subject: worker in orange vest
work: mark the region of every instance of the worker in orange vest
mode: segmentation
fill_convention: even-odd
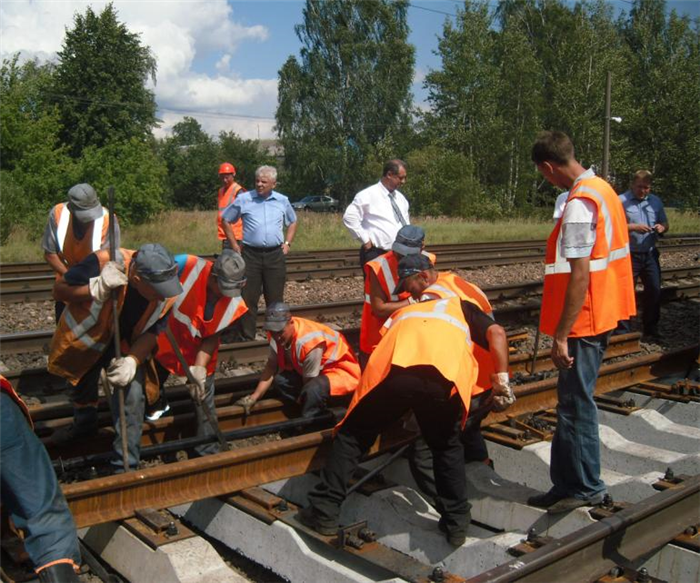
[[[241,290],[245,283],[245,264],[240,254],[225,248],[213,263],[193,255],[177,255],[174,260],[178,266],[178,275],[183,291],[177,299],[168,317],[168,325],[196,383],[186,385],[194,402],[197,421],[197,437],[214,435],[203,408],[207,406],[213,419],[216,420],[214,378],[222,332],[244,314],[248,309],[241,297]],[[156,363],[161,389],[171,373],[182,377],[186,374],[165,331],[158,336],[158,349]],[[197,446],[194,450],[200,455],[217,453],[221,446],[216,442]],[[164,406],[157,410],[162,413],[168,410],[167,401],[163,400]],[[149,420],[157,419],[160,415],[150,415]]]
[[[394,311],[411,303],[410,294],[406,293],[396,293],[395,290],[398,280],[397,272],[399,259],[404,256],[424,253],[434,264],[435,256],[424,251],[424,242],[425,234],[422,228],[414,225],[406,225],[399,229],[391,250],[365,263],[363,268],[365,273],[364,286],[365,295],[361,319],[359,360],[363,368],[370,355],[381,338],[380,331],[382,324]]]
[[[503,411],[515,402],[515,398],[508,382],[508,373],[496,374],[493,365],[493,360],[489,351],[476,344],[473,348],[474,356],[478,364],[478,375],[471,402],[472,410],[463,430],[461,438],[464,448],[464,462],[480,462],[492,465],[484,439],[481,433],[481,422],[491,410]],[[401,281],[395,293],[408,292],[415,301],[425,301],[455,297],[475,303],[487,316],[493,319],[493,310],[489,301],[484,292],[475,285],[451,273],[445,272],[438,272],[426,257],[421,255],[404,256],[399,262],[398,272]],[[432,502],[438,501],[432,469],[433,459],[431,451],[422,438],[414,443],[408,458],[410,470],[421,491]]]
[[[559,371],[557,390],[557,424],[551,448],[550,476],[554,485],[548,492],[528,499],[531,505],[546,508],[551,515],[601,501],[607,488],[600,476],[600,451],[597,409],[593,396],[600,365],[612,331],[619,321],[634,315],[636,310],[627,225],[624,209],[616,193],[607,182],[582,166],[575,158],[573,144],[565,133],[548,131],[539,135],[532,149],[532,158],[541,174],[553,185],[570,191],[564,213],[558,220],[547,242],[545,257],[545,272],[540,323],[540,331],[553,337],[551,356]]]
[[[109,249],[109,224],[110,220],[108,210],[102,206],[93,187],[88,184],[77,184],[68,191],[68,202],[55,205],[50,212],[42,239],[45,260],[56,274],[57,279],[73,266],[95,251]],[[119,224],[115,216],[115,247],[120,248],[120,233]],[[57,323],[65,306],[62,302],[56,302],[55,317]]]
[[[330,406],[346,405],[350,394],[356,389],[360,376],[360,368],[352,349],[343,335],[323,324],[309,320],[292,316],[288,305],[282,302],[274,302],[266,310],[264,326],[270,342],[270,354],[254,393],[240,399],[235,403],[245,408],[247,415],[255,403],[264,395],[273,384],[283,399],[302,404],[302,417],[310,418],[317,415]]]
[[[225,162],[220,165],[218,173],[222,184],[218,191],[218,201],[217,224],[218,237],[222,244],[222,248],[236,249],[236,242],[240,244],[242,237],[242,222],[240,219],[234,223],[230,223],[222,220],[222,213],[229,205],[233,203],[239,193],[246,192],[244,188],[234,180],[236,175],[236,169],[231,163]]]
[[[363,454],[367,452],[381,431],[412,409],[425,440],[433,451],[435,480],[441,517],[439,526],[452,546],[461,546],[465,540],[470,517],[460,432],[469,415],[478,372],[478,364],[473,354],[473,342],[488,349],[493,356],[495,372],[507,375],[508,349],[505,331],[471,302],[450,298],[412,304],[395,312],[385,323],[386,332],[370,357],[345,417],[337,427],[331,453],[321,475],[321,482],[308,494],[310,505],[299,513],[298,520],[324,535],[336,534],[341,505],[345,498],[349,482]]]
[[[46,450],[33,431],[29,411],[6,378],[0,374],[0,433],[0,475],[2,486],[0,494],[3,509],[8,511],[15,526],[24,533],[24,546],[42,583],[78,583],[77,573],[80,556],[76,527]]]
[[[158,398],[159,388],[153,355],[159,333],[166,327],[168,313],[182,289],[177,276],[177,266],[172,255],[160,244],[144,244],[136,251],[121,248],[116,251],[116,261],[110,261],[107,250],[93,253],[67,271],[54,285],[54,298],[67,303],[51,342],[48,363],[48,371],[67,380],[73,387],[74,424],[53,434],[52,442],[57,445],[73,440],[88,438],[98,430],[98,382],[102,369],[107,368],[107,380],[111,386],[123,387],[127,430],[128,464],[135,469],[139,462],[145,402],[153,403]],[[124,471],[118,396],[116,389],[112,395],[113,420],[116,434],[113,445],[116,455],[112,461],[115,471]],[[115,359],[113,303],[112,290],[116,290],[122,357]]]

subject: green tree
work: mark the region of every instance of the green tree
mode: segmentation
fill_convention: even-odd
[[[87,146],[100,147],[113,142],[122,142],[135,138],[143,141],[148,140],[157,121],[154,94],[145,85],[149,77],[155,84],[156,62],[149,48],[142,45],[138,35],[129,31],[126,26],[118,21],[116,10],[110,2],[99,15],[89,6],[84,14],[75,14],[73,30],[67,30],[62,49],[58,54],[58,62],[52,96],[59,108],[62,125],[62,138],[74,157],[78,157]]]
[[[410,90],[414,61],[414,48],[408,44],[407,0],[307,0],[303,12],[305,21],[295,29],[302,44],[300,61],[291,56],[279,71],[277,127],[284,150],[287,168],[295,168],[288,181],[290,189],[299,193],[328,192],[344,202],[371,178],[363,175],[368,155],[378,143],[396,138],[408,129],[411,98]]]

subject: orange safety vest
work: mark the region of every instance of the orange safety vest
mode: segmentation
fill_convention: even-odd
[[[434,366],[445,379],[454,383],[453,391],[459,394],[465,409],[462,426],[466,421],[478,373],[478,364],[473,354],[473,345],[469,328],[464,319],[459,298],[447,298],[411,304],[396,311],[385,323],[386,332],[371,355],[349,406],[345,419],[363,398],[386,378],[393,364],[403,368],[422,365]],[[337,429],[344,420],[338,424]]]
[[[616,328],[618,321],[627,319],[636,313],[635,296],[631,264],[627,223],[624,210],[618,196],[610,185],[598,176],[579,180],[571,190],[568,199],[580,198],[592,201],[597,207],[596,239],[590,255],[590,271],[588,288],[583,306],[569,334],[570,337],[582,337],[598,335]],[[569,262],[560,253],[562,234],[562,219],[560,217],[547,242],[545,259],[546,263],[540,322],[540,330],[553,337],[564,307],[565,296],[570,277],[571,269]]]
[[[58,246],[58,257],[69,267],[75,265],[92,253],[100,250],[108,242],[109,214],[106,208],[102,207],[102,216],[96,219],[88,226],[82,239],[76,239],[73,230],[73,216],[65,203],[56,204],[53,210],[56,226],[56,238]]]
[[[397,302],[408,298],[410,294],[406,292],[396,295],[394,291],[398,282],[398,266],[399,258],[392,250],[366,263],[364,267],[365,272],[364,289],[364,301],[361,319],[360,338],[360,350],[367,354],[371,354],[381,338],[380,330],[386,319],[377,317],[372,311],[371,302],[370,271],[374,273],[388,301]],[[434,265],[436,261],[436,255],[425,251],[421,251]]]
[[[485,314],[494,319],[492,306],[483,291],[477,286],[449,272],[440,272],[436,282],[424,290],[423,297],[427,296],[441,298],[458,297],[462,300],[470,301],[478,306]],[[479,373],[473,396],[492,387],[491,376],[495,371],[490,352],[475,343],[473,347],[473,353],[479,365]]]
[[[192,255],[188,255],[179,277],[183,290],[173,306],[168,319],[168,326],[172,332],[187,363],[193,366],[197,354],[204,339],[219,333],[249,310],[241,297],[229,297],[223,296],[217,301],[211,320],[204,320],[204,314],[207,297],[207,284],[214,263]],[[159,363],[172,373],[182,377],[187,375],[180,363],[165,332],[158,335],[158,351],[156,357]],[[215,373],[219,348],[218,343],[207,366],[208,376]]]
[[[48,363],[48,371],[65,379],[73,385],[77,384],[81,379],[99,359],[108,346],[113,336],[113,302],[109,300],[103,303],[92,300],[68,304],[62,314],[51,342]],[[174,303],[176,298],[151,301],[134,328],[131,338],[121,338],[121,349],[123,354],[128,354],[131,343],[167,313]],[[117,261],[123,263],[128,273],[135,251],[121,248],[117,252]],[[123,286],[118,290],[117,307],[120,314],[124,303],[128,286]],[[109,251],[102,250],[95,253],[101,269],[109,260]]]
[[[302,318],[293,317],[291,321],[294,327],[291,346],[291,362],[286,361],[284,347],[275,341],[269,332],[268,337],[271,344],[275,342],[278,368],[282,370],[294,370],[301,375],[303,374],[303,364],[308,354],[317,347],[323,346],[323,353],[321,361],[321,374],[326,375],[330,383],[330,395],[335,396],[344,395],[355,391],[361,374],[359,364],[354,353],[343,335],[323,324]]]
[[[222,224],[223,219],[222,216],[223,212],[230,204],[234,202],[238,194],[245,191],[239,183],[233,182],[224,193],[223,187],[219,188],[218,193],[218,208],[217,217],[218,239],[224,241],[226,237]],[[242,220],[241,219],[231,224],[235,239],[239,241],[242,240],[243,232]]]
[[[32,420],[30,416],[29,409],[16,392],[10,382],[2,375],[0,375],[0,389],[11,397],[13,400],[19,407],[27,419],[31,427],[33,428],[33,424]]]

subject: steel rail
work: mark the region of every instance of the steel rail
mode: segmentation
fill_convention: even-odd
[[[594,581],[606,574],[615,566],[627,566],[661,548],[689,527],[700,523],[700,476],[692,476],[675,487],[656,494],[597,522],[549,543],[532,552],[468,579],[466,583],[495,583],[559,581]]]
[[[325,463],[331,432],[323,431],[195,459],[67,485],[63,489],[78,527],[131,517],[136,509],[151,507],[167,507],[209,497],[222,495],[253,486],[305,473],[321,467]],[[697,359],[698,345],[668,354],[658,353],[624,362],[602,367],[596,393],[608,392],[628,387],[640,378],[646,380],[686,369],[688,362]],[[516,387],[517,402],[507,413],[491,413],[485,424],[501,421],[510,416],[534,412],[551,407],[556,395],[556,378]],[[372,452],[387,451],[406,444],[414,435],[401,430],[399,424],[381,436]],[[538,394],[537,400],[529,397]]]

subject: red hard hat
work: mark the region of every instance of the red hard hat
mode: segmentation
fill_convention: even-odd
[[[231,164],[227,162],[224,163],[220,165],[218,174],[220,175],[225,174],[231,174],[235,175],[236,173],[235,167]]]

